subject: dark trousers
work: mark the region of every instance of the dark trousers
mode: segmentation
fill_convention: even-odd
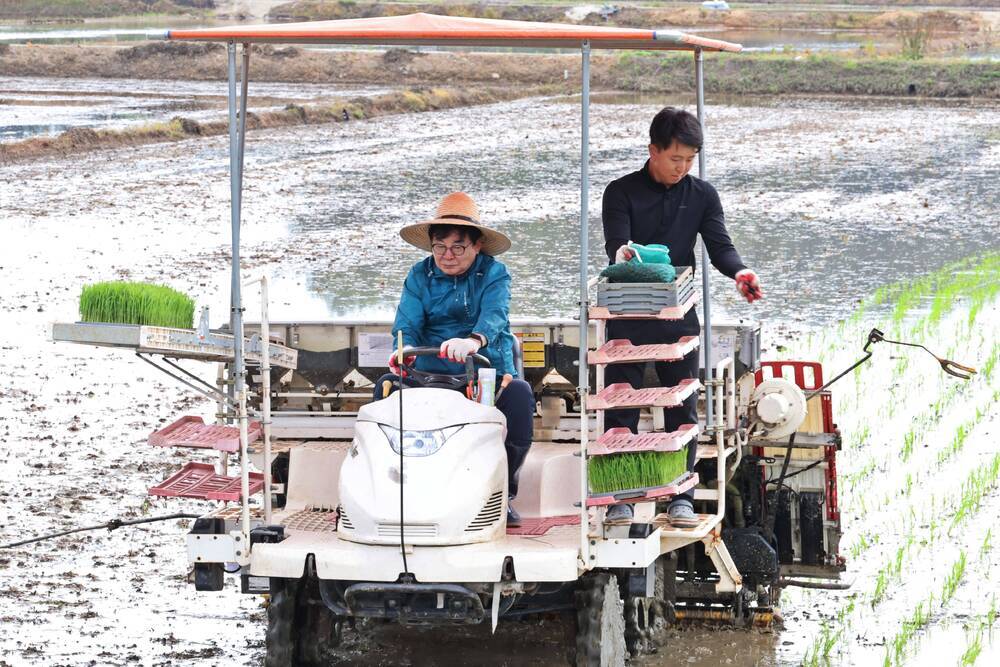
[[[518,485],[518,472],[528,454],[533,438],[533,421],[535,406],[535,399],[530,385],[523,380],[515,379],[502,390],[496,401],[496,407],[504,414],[507,424],[507,435],[505,441],[505,447],[507,456],[509,497],[513,498],[517,495]],[[385,374],[375,383],[374,400],[384,399],[382,387],[385,381],[392,382],[394,387],[399,378],[394,374]],[[406,386],[420,386],[410,378],[403,378]]]
[[[634,345],[660,344],[677,342],[682,336],[699,336],[700,324],[695,312],[691,309],[683,320],[675,322],[650,320],[619,320],[608,322],[607,339],[627,339]],[[658,362],[654,364],[660,386],[675,386],[683,379],[699,377],[699,350],[696,349],[679,361],[673,362]],[[642,388],[645,364],[610,364],[605,369],[605,385],[624,382],[635,388]],[[698,424],[697,403],[697,392],[677,408],[663,409],[666,432],[673,431],[685,424]],[[634,433],[638,433],[639,409],[605,410],[605,428],[625,427]],[[694,441],[688,445],[687,466],[691,471],[696,463],[697,446]],[[678,496],[693,500],[693,490]]]

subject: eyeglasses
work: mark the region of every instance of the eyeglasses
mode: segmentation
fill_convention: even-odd
[[[454,257],[459,257],[463,256],[468,246],[459,244],[448,246],[437,243],[432,245],[431,248],[433,254],[438,257],[444,256],[449,249]]]

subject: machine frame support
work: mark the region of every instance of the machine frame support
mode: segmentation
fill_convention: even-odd
[[[714,390],[712,342],[711,337],[712,324],[711,311],[710,257],[704,239],[701,239],[701,267],[703,320],[702,324],[703,338],[705,405],[706,423],[704,432],[712,436],[715,427],[714,405],[713,396]],[[705,129],[704,110],[704,79],[703,72],[704,66],[703,51],[697,48],[694,52],[696,83],[696,115],[701,126],[704,140]],[[698,178],[704,180],[707,176],[707,163],[704,146],[698,152]]]
[[[578,368],[578,392],[580,403],[580,481],[581,485],[580,506],[580,528],[581,570],[591,569],[587,499],[589,487],[587,473],[587,448],[589,436],[589,421],[586,404],[589,387],[588,353],[589,259],[589,163],[590,45],[589,41],[584,41],[581,46],[582,61],[581,114],[581,164],[580,219],[580,294],[579,303],[580,337]]]

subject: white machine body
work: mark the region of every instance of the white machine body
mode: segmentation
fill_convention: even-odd
[[[798,429],[805,419],[807,412],[805,393],[794,383],[782,378],[771,378],[760,383],[751,394],[750,405],[763,429],[761,436],[767,439],[779,439],[789,436]]]
[[[341,515],[338,533],[341,539],[368,544],[396,545],[400,543],[400,483],[404,494],[404,540],[407,545],[456,545],[490,541],[506,534],[507,464],[504,443],[506,427],[504,415],[496,408],[473,402],[454,390],[431,388],[407,388],[384,399],[365,405],[359,410],[353,443],[339,473]],[[403,444],[403,470],[395,443],[399,443],[400,394],[403,402]]]

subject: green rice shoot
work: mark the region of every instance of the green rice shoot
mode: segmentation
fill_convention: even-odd
[[[591,493],[608,493],[639,488],[663,486],[673,483],[687,471],[687,452],[686,447],[674,452],[643,452],[605,455],[588,458],[588,476]]]
[[[142,283],[116,282],[99,283],[83,287],[80,299],[80,314],[82,322],[93,322],[144,325],[179,328],[193,328],[195,303],[191,298],[169,287]]]

